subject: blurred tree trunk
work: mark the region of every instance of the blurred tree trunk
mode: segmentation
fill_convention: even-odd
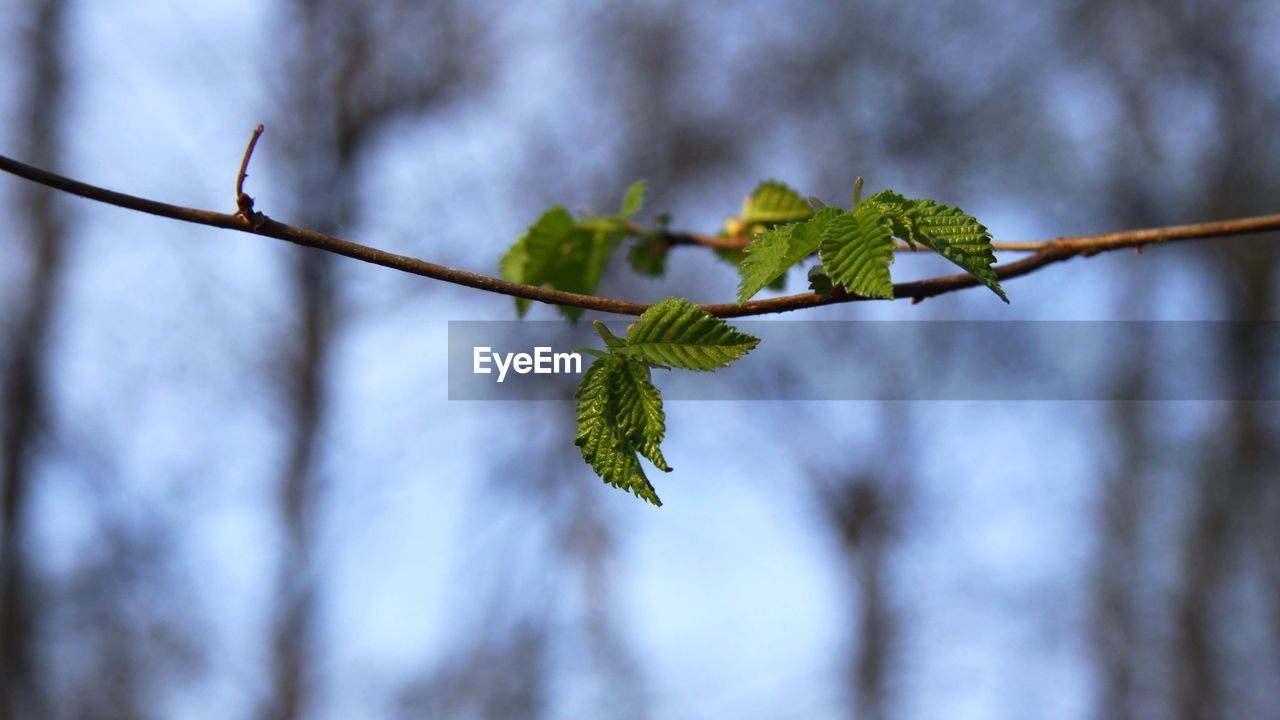
[[[1223,613],[1230,582],[1243,580],[1244,566],[1230,561],[1256,547],[1250,535],[1276,519],[1263,516],[1259,524],[1249,521],[1265,510],[1266,485],[1280,475],[1262,414],[1268,404],[1236,401],[1226,406],[1224,419],[1204,444],[1194,483],[1194,505],[1184,530],[1180,584],[1176,604],[1174,696],[1178,716],[1184,720],[1208,720],[1250,711],[1249,698],[1234,698],[1232,669],[1257,673],[1247,662],[1222,666],[1234,658],[1226,650],[1235,636]],[[1212,80],[1212,96],[1223,114],[1231,117],[1206,174],[1212,183],[1206,202],[1212,215],[1246,214],[1274,209],[1273,160],[1257,152],[1256,139],[1271,127],[1273,116],[1254,100],[1257,91],[1248,85],[1250,61],[1232,35],[1245,36],[1250,18],[1233,7],[1214,18],[1233,31],[1203,39],[1194,25],[1181,28],[1194,58]],[[1274,242],[1248,240],[1220,248],[1207,260],[1226,301],[1226,316],[1233,319],[1222,342],[1227,362],[1222,371],[1228,397],[1249,397],[1267,384],[1266,352],[1259,327],[1246,321],[1275,321],[1276,273],[1280,266],[1280,255]],[[1258,675],[1264,706],[1274,710],[1280,700],[1273,672]]]
[[[1098,692],[1096,716],[1125,720],[1135,717],[1139,668],[1140,630],[1138,616],[1138,598],[1134,596],[1144,566],[1141,548],[1141,530],[1147,515],[1146,479],[1152,455],[1146,422],[1146,406],[1138,402],[1115,401],[1110,404],[1110,421],[1117,457],[1114,467],[1104,473],[1097,503],[1099,514],[1096,527],[1099,535],[1098,549],[1094,562],[1093,595],[1093,645]],[[1145,388],[1145,364],[1134,363],[1118,370],[1113,392],[1116,398]]]
[[[1265,516],[1266,479],[1277,476],[1275,457],[1265,431],[1265,403],[1231,402],[1217,409],[1224,416],[1191,447],[1177,448],[1193,458],[1170,469],[1148,438],[1161,419],[1156,412],[1148,423],[1140,405],[1118,405],[1113,417],[1121,457],[1102,493],[1101,539],[1095,583],[1095,655],[1099,682],[1098,717],[1130,717],[1146,704],[1160,707],[1163,714],[1188,720],[1257,715],[1258,706],[1275,708],[1274,667],[1265,672],[1253,662],[1257,647],[1242,642],[1236,630],[1254,619],[1225,617],[1254,569],[1243,559],[1274,518]],[[1250,41],[1257,19],[1246,4],[1072,1],[1066,7],[1063,42],[1081,64],[1096,69],[1099,85],[1113,97],[1118,116],[1107,138],[1114,144],[1108,165],[1112,220],[1122,225],[1164,223],[1174,219],[1240,216],[1273,211],[1277,177],[1272,154],[1263,150],[1270,141],[1277,96],[1258,79]],[[1211,308],[1214,297],[1226,300],[1217,312],[1232,320],[1273,320],[1277,256],[1274,243],[1258,237],[1191,248],[1197,275],[1209,281],[1203,302]],[[1227,396],[1246,397],[1260,388],[1261,353],[1246,325],[1236,324],[1222,340],[1222,387]],[[1159,557],[1139,554],[1138,528],[1173,498],[1184,498],[1177,527],[1155,527],[1168,541],[1160,553],[1175,557],[1171,591],[1143,600],[1135,592],[1154,583]],[[1166,115],[1172,99],[1194,96],[1214,121],[1208,131],[1189,135]],[[1168,677],[1154,684],[1140,656],[1142,638],[1169,637],[1160,650]],[[1142,476],[1153,471],[1185,482],[1182,492],[1146,492]],[[1155,359],[1141,368],[1120,369],[1120,381],[1131,392],[1158,370]],[[1136,278],[1123,298],[1142,315],[1147,296]],[[1115,42],[1119,27],[1129,28],[1123,42]],[[1164,178],[1196,178],[1194,185]],[[1158,274],[1146,286],[1159,290]]]
[[[910,447],[915,423],[902,403],[880,403],[877,407],[882,416],[877,439],[859,445],[863,452],[873,447],[867,468],[853,474],[841,469],[811,471],[821,518],[835,535],[855,608],[849,618],[851,642],[846,657],[845,683],[851,703],[849,717],[858,720],[883,720],[893,714],[891,685],[897,662],[899,630],[892,587],[893,551],[898,518],[908,500],[916,476],[915,459],[901,453],[900,447]],[[900,378],[890,376],[885,383],[892,386],[902,383]]]
[[[1274,483],[1279,468],[1261,413],[1268,405],[1254,402],[1232,402],[1226,409],[1226,417],[1215,437],[1205,444],[1196,479],[1194,504],[1184,532],[1179,593],[1176,602],[1176,628],[1174,694],[1178,717],[1184,720],[1209,720],[1234,714],[1222,661],[1223,646],[1232,636],[1222,611],[1228,583],[1241,568],[1231,560],[1257,546],[1248,535],[1261,532],[1277,518],[1265,516],[1268,483]],[[1274,296],[1273,279],[1277,253],[1271,248],[1223,263],[1222,283],[1236,290],[1230,301],[1232,318],[1274,320],[1271,300]],[[1231,323],[1224,344],[1228,365],[1224,372],[1231,395],[1243,398],[1265,386],[1267,367],[1257,361],[1264,348],[1261,328],[1246,322]],[[1280,700],[1273,685],[1267,703]],[[1259,522],[1250,522],[1261,511]]]
[[[1110,385],[1109,422],[1115,458],[1112,466],[1101,469],[1097,501],[1098,514],[1094,527],[1098,537],[1093,564],[1092,591],[1092,647],[1097,691],[1095,716],[1125,720],[1139,716],[1144,665],[1141,660],[1145,632],[1137,589],[1142,587],[1150,560],[1142,554],[1141,531],[1149,521],[1153,505],[1148,493],[1148,478],[1158,454],[1150,436],[1148,406],[1127,399],[1145,397],[1150,388],[1149,369],[1152,362],[1147,338],[1133,337],[1135,352],[1124,354],[1131,362],[1115,369]],[[1136,163],[1123,163],[1110,168],[1108,195],[1121,200],[1115,222],[1122,226],[1144,227],[1160,224],[1163,219],[1151,209],[1154,202],[1135,174]],[[1153,291],[1154,275],[1146,264],[1134,269],[1116,295],[1119,306],[1142,309]],[[1123,129],[1133,153],[1151,152],[1145,113],[1140,113]],[[1147,163],[1156,162],[1157,157],[1143,156]]]
[[[856,629],[856,644],[850,653],[848,677],[854,703],[850,717],[859,720],[882,720],[887,717],[888,692],[887,688],[895,633],[888,586],[888,550],[890,546],[890,512],[882,483],[872,478],[860,478],[841,486],[829,496],[827,506],[832,524],[839,534],[840,544],[848,562],[850,584],[855,590],[858,609],[853,625]]]
[[[482,57],[464,30],[466,14],[449,2],[416,3],[402,0],[363,3],[352,0],[295,0],[290,6],[293,39],[283,77],[285,122],[276,124],[288,156],[286,177],[294,191],[293,220],[306,227],[334,235],[347,233],[358,220],[359,171],[373,139],[390,124],[412,114],[425,114],[447,100]],[[316,680],[313,658],[315,654],[317,575],[313,554],[320,511],[322,443],[331,392],[328,386],[334,342],[343,320],[335,309],[343,293],[333,255],[297,249],[291,274],[296,316],[279,354],[286,392],[288,447],[278,483],[278,512],[283,534],[272,639],[272,693],[258,713],[263,719],[290,720],[307,716]]]
[[[1147,450],[1143,405],[1126,402],[1112,403],[1112,425],[1118,436],[1119,458],[1115,468],[1106,475],[1099,500],[1099,549],[1095,563],[1094,592],[1094,648],[1097,660],[1096,670],[1099,687],[1098,716],[1125,720],[1134,717],[1134,702],[1137,668],[1136,654],[1139,636],[1134,594],[1135,578],[1141,567],[1139,531],[1143,519]],[[1126,380],[1139,381],[1135,367],[1125,374]]]
[[[311,664],[315,617],[315,579],[311,571],[319,478],[316,471],[316,447],[328,398],[326,383],[332,333],[331,258],[299,250],[293,277],[298,314],[295,318],[298,344],[288,361],[293,377],[287,406],[292,433],[288,446],[288,458],[279,481],[278,509],[284,537],[276,594],[278,604],[272,639],[273,697],[261,716],[281,720],[304,717],[312,672]],[[312,222],[309,226],[332,235],[337,227]]]
[[[460,625],[455,647],[448,650],[402,692],[400,718],[470,717],[497,720],[513,717],[534,719],[561,716],[635,720],[649,715],[643,670],[627,643],[618,608],[626,603],[615,584],[621,521],[608,513],[597,483],[585,481],[580,457],[562,451],[571,442],[575,416],[572,404],[562,404],[554,410],[531,408],[525,413],[528,432],[521,435],[521,451],[500,459],[493,469],[483,502],[474,503],[476,518],[462,525],[472,537],[476,527],[494,524],[494,515],[507,508],[518,520],[499,544],[494,557],[470,563],[460,583],[469,617],[453,620]],[[575,677],[571,690],[557,696],[553,692],[556,677]],[[530,538],[545,538],[548,546],[529,553]],[[572,394],[574,383],[564,382],[564,396]],[[502,503],[516,498],[516,507],[503,508]]]
[[[15,236],[23,246],[9,249],[27,256],[29,265],[24,298],[15,298],[15,312],[3,382],[3,459],[0,468],[0,658],[0,719],[39,716],[41,687],[36,668],[34,633],[39,605],[34,602],[33,577],[27,541],[31,487],[41,433],[46,419],[47,357],[50,328],[54,320],[65,247],[65,226],[56,192],[27,182],[18,185],[19,216],[11,219],[19,229]],[[62,167],[61,135],[64,94],[64,33],[65,3],[60,0],[29,0],[24,6],[30,20],[23,66],[22,96],[13,104],[20,115],[16,133],[30,163],[57,171]]]
[[[326,254],[293,249],[291,277],[295,313],[292,331],[281,347],[288,435],[286,460],[278,482],[278,512],[283,535],[275,598],[278,604],[272,638],[272,696],[261,717],[285,720],[306,717],[313,672],[316,590],[312,553],[318,510],[319,476],[317,447],[329,399],[328,372],[334,327],[333,309],[334,293],[338,290],[333,274],[333,258]],[[314,122],[321,127],[299,127],[295,143],[307,142],[310,159],[296,167],[290,177],[302,183],[297,210],[299,223],[328,234],[337,234],[352,220],[352,206],[345,186],[352,174],[354,139],[363,129],[356,127],[334,128],[334,136],[326,137],[324,119],[327,108],[313,106],[316,99],[299,97],[294,108],[301,123]],[[302,44],[305,49],[326,47],[320,42]],[[308,178],[324,178],[327,182],[304,182]],[[329,48],[339,55],[341,48]]]

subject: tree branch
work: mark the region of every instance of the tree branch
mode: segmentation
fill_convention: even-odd
[[[412,274],[490,292],[551,304],[625,315],[641,315],[650,305],[646,303],[571,293],[516,283],[373,248],[307,229],[278,222],[256,212],[252,218],[179,206],[121,193],[67,178],[0,155],[0,170],[61,191],[119,207],[186,222],[254,234],[298,244]],[[1167,242],[1241,235],[1280,230],[1280,214],[1226,221],[1061,238],[1017,248],[1035,248],[1033,254],[1017,261],[995,266],[994,271],[1001,281],[1022,276],[1046,266],[1078,256],[1087,257],[1104,252]],[[701,305],[710,313],[723,318],[770,314],[821,306],[870,299],[838,291],[828,298],[808,293],[750,302]],[[914,302],[980,284],[971,274],[957,274],[894,284],[894,299],[910,298]]]
[[[257,143],[265,129],[263,124],[259,124],[253,132],[245,151],[236,181],[235,194],[237,205],[239,209],[238,214],[246,219],[252,219],[254,200],[244,192],[244,183],[248,175],[248,166]]]

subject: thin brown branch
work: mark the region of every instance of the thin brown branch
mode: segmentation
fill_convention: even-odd
[[[1037,251],[1043,248],[1047,241],[1006,241],[1002,242],[996,241],[991,243],[993,248],[996,252],[1008,251],[1015,252],[1032,252]]]
[[[0,155],[0,169],[28,180],[92,200],[150,214],[191,223],[239,231],[282,240],[420,276],[495,293],[551,304],[625,315],[639,315],[649,307],[649,303],[577,294],[516,283],[373,248],[321,233],[271,220],[258,213],[254,219],[199,209],[188,208],[121,193],[67,178]],[[1104,252],[1175,241],[1234,236],[1280,230],[1280,215],[1264,216],[1198,224],[1059,238],[1042,243],[1029,257],[994,267],[998,279],[1005,280],[1025,275],[1046,266],[1078,256],[1087,257]],[[738,317],[770,314],[821,306],[870,299],[837,291],[830,298],[808,293],[750,302],[704,305],[700,306],[718,317]],[[894,298],[920,300],[978,285],[977,279],[965,273],[894,284]]]
[[[263,124],[259,124],[254,130],[244,153],[237,178],[236,187],[236,196],[238,198],[244,194],[243,186],[248,173],[247,172],[248,166],[257,143],[265,128]]]
[[[237,177],[235,197],[238,209],[237,215],[241,216],[247,221],[253,221],[255,217],[253,208],[254,202],[253,198],[244,192],[244,182],[248,175],[247,169],[257,143],[265,128],[263,124],[259,124],[253,132],[244,154]]]
[[[639,237],[655,235],[665,242],[673,246],[678,245],[703,246],[714,249],[737,250],[743,250],[749,243],[748,239],[736,237],[724,237],[712,235],[678,232],[649,231],[637,225],[630,225],[629,230],[630,234]]]

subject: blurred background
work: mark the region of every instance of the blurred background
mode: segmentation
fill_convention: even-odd
[[[86,202],[4,176],[0,184],[0,718],[1280,718],[1280,410],[1274,402],[671,402],[660,511],[599,483],[573,448],[570,402],[449,402],[446,398],[446,321],[512,318],[511,301],[237,233],[190,226]],[[1006,241],[1271,213],[1280,209],[1280,3],[1065,0],[1019,5],[1000,2],[508,3],[410,0],[181,3],[0,0],[0,149],[14,158],[128,193],[232,212],[235,173],[251,128],[266,123],[246,188],[269,216],[407,254],[494,275],[503,249],[549,204],[609,210],[634,178],[650,183],[644,221],[669,211],[676,229],[713,231],[760,179],[774,176],[831,202],[846,202],[854,179],[963,206]],[[1079,259],[1006,284],[1011,306],[978,289],[923,302],[843,305],[805,314],[802,319],[1277,320],[1280,238],[1263,234]],[[700,249],[675,248],[665,280],[640,279],[615,260],[600,291],[619,298],[727,301],[737,285],[733,269]],[[1114,365],[1102,380],[1128,392],[1160,379],[1160,355]],[[1244,341],[1227,345],[1224,382],[1254,388],[1259,364]],[[951,271],[937,259],[901,257],[893,270],[899,280]],[[801,371],[778,382],[814,382]]]

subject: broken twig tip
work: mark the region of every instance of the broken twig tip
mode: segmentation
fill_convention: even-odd
[[[245,221],[256,226],[255,219],[258,214],[253,209],[254,202],[253,198],[244,192],[244,182],[248,175],[247,169],[257,143],[265,128],[264,124],[259,123],[253,132],[245,151],[237,177],[235,186],[237,211],[236,215],[243,217]]]

